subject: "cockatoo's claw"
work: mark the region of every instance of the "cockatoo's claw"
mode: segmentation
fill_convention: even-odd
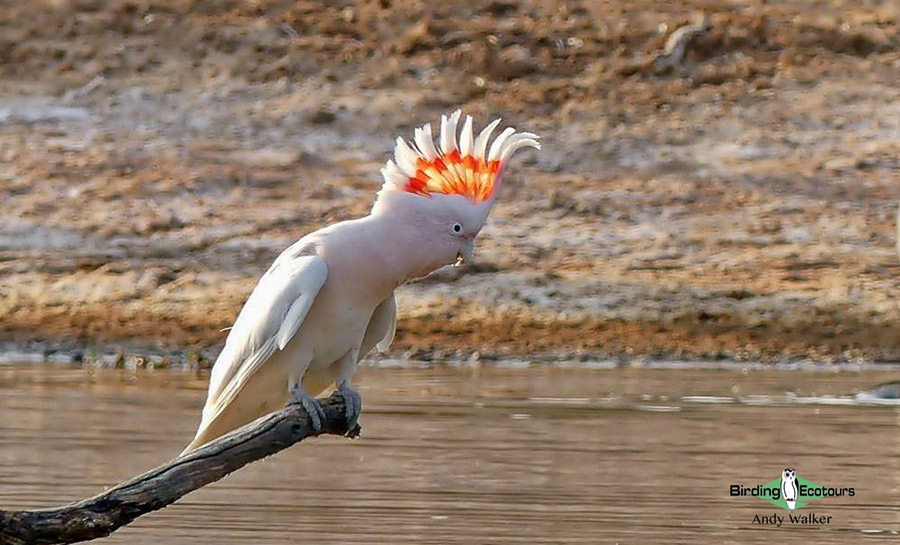
[[[349,381],[345,380],[339,383],[336,393],[343,398],[345,406],[347,436],[353,438],[358,437],[361,429],[357,422],[360,416],[362,403],[360,394],[350,386]]]
[[[291,391],[291,403],[298,404],[303,407],[309,417],[312,429],[317,436],[323,432],[323,422],[326,417],[324,410],[316,399],[308,393],[298,384],[293,387]]]

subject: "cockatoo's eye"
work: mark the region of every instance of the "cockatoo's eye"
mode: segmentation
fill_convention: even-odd
[[[458,235],[462,233],[463,228],[461,224],[457,222],[456,222],[452,224],[450,228],[452,233]]]

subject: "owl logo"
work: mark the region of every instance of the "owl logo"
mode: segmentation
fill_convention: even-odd
[[[785,501],[790,511],[793,512],[796,506],[796,501],[799,495],[798,483],[797,480],[796,469],[792,468],[785,468],[782,473],[781,488],[782,497]]]

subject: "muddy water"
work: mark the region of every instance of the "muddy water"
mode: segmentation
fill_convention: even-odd
[[[864,538],[896,542],[900,525],[900,404],[854,399],[853,392],[898,377],[894,370],[825,372],[720,369],[368,368],[360,370],[358,383],[365,402],[363,439],[318,438],[301,444],[194,493],[167,509],[144,517],[103,542],[108,544],[333,543],[525,543],[764,543],[785,538],[820,543],[846,543]],[[203,377],[174,371],[94,371],[44,364],[0,366],[0,505],[6,508],[49,506],[87,496],[170,458],[189,439],[204,395]],[[855,497],[817,499],[797,513],[831,517],[828,524],[776,528],[754,524],[754,516],[788,513],[757,497],[729,497],[730,484],[761,485],[779,477],[784,466],[796,467],[800,476],[820,485],[855,488]]]

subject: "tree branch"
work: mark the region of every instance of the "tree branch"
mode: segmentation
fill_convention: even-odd
[[[144,514],[166,507],[188,493],[218,480],[250,463],[271,455],[315,434],[311,428],[307,414],[300,405],[289,405],[279,411],[261,418],[200,448],[91,498],[56,508],[20,511],[0,511],[0,542],[4,545],[47,545],[79,542],[106,536]],[[359,435],[359,426],[347,431],[344,400],[336,393],[320,402],[326,417],[323,423],[323,433],[355,437]]]

